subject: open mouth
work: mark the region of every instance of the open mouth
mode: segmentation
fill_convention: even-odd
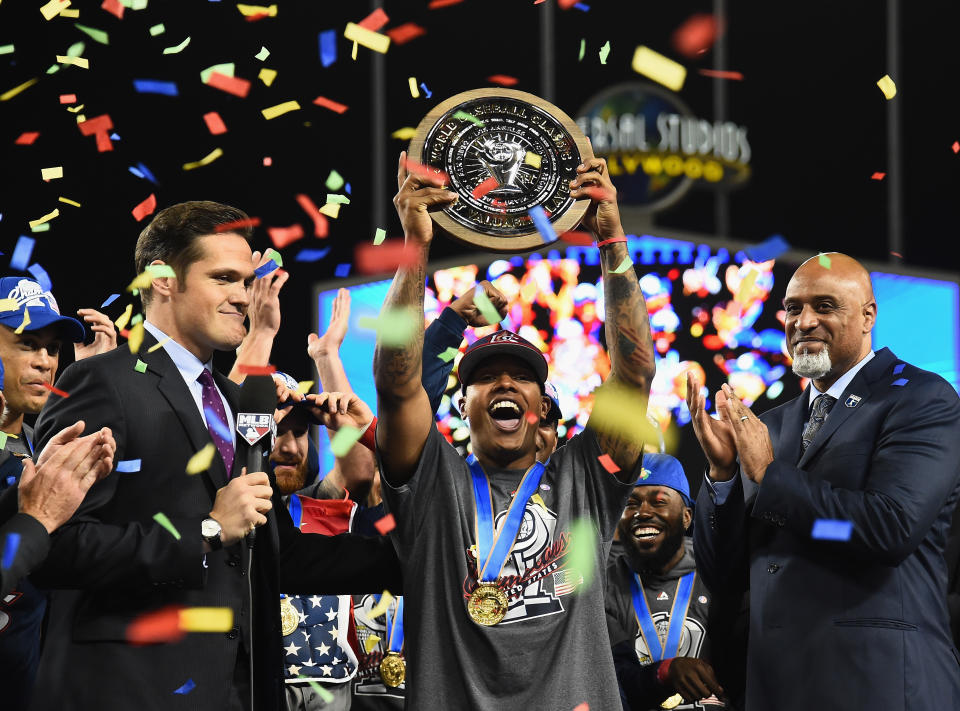
[[[490,407],[488,411],[496,427],[501,430],[507,432],[513,432],[519,429],[523,412],[518,404],[509,400],[496,400]]]
[[[661,529],[647,524],[642,524],[633,527],[632,531],[633,535],[637,540],[644,541],[653,541],[662,531]]]

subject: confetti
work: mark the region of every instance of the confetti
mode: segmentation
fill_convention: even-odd
[[[133,217],[139,222],[143,220],[147,216],[151,214],[155,211],[157,204],[155,194],[151,193],[147,198],[133,208],[132,213]]]
[[[621,470],[607,453],[599,455],[598,460],[606,471],[612,474],[615,474]]]
[[[408,22],[386,31],[386,33],[394,44],[401,45],[426,34],[426,30],[422,27],[412,22]]]
[[[585,55],[585,39],[581,39],[580,44],[578,59],[578,61],[582,61]]]
[[[718,70],[698,69],[698,73],[704,76],[720,79],[727,79],[741,81],[745,78],[742,73],[737,71]]]
[[[242,374],[249,375],[273,375],[276,371],[276,367],[272,365],[259,366],[242,364],[238,364],[237,367],[238,371]]]
[[[315,382],[311,380],[309,381],[299,381],[296,389],[298,393],[305,395],[309,393]]]
[[[790,246],[782,235],[775,234],[759,244],[746,248],[745,253],[750,260],[758,263],[771,260],[776,258],[789,250]]]
[[[229,607],[190,607],[179,610],[179,625],[181,630],[188,632],[228,632],[233,628],[234,618],[233,609]]]
[[[960,142],[956,141],[952,144],[951,148],[956,155],[960,150]]]
[[[314,233],[317,238],[325,238],[328,234],[329,228],[329,224],[324,214],[322,214],[307,194],[297,194],[296,199],[301,208],[309,215],[314,224]],[[302,235],[302,227],[301,229],[301,237]]]
[[[894,375],[898,375],[903,371],[905,367],[905,363],[900,363],[894,366],[893,373]]]
[[[499,181],[491,175],[475,187],[472,192],[474,198],[479,200],[491,191],[499,187]]]
[[[201,71],[200,75],[202,83],[208,84],[213,73],[218,73],[226,77],[232,78],[235,77],[235,63],[231,62],[213,65]]]
[[[237,3],[237,8],[246,18],[262,16],[275,17],[277,16],[278,8],[276,4],[268,6],[262,6],[242,4]]]
[[[413,340],[417,324],[417,318],[411,310],[403,308],[385,309],[375,318],[367,316],[358,318],[357,324],[361,329],[376,330],[378,340],[382,345],[390,347],[401,347],[407,345]]]
[[[116,319],[114,323],[119,330],[125,329],[130,320],[132,314],[133,304],[128,304],[125,309],[123,313]]]
[[[318,43],[320,59],[323,67],[327,67],[335,63],[337,58],[336,37],[336,30],[326,30],[318,33]]]
[[[458,348],[449,347],[437,356],[438,358],[444,362],[447,363],[451,362],[460,352]]]
[[[223,153],[222,149],[218,147],[202,159],[199,161],[186,163],[181,167],[185,171],[192,170],[209,164],[221,157]]]
[[[394,131],[391,135],[392,138],[403,140],[407,140],[411,139],[415,135],[416,131],[413,127],[404,127]]]
[[[432,0],[428,5],[428,9],[436,9],[458,4],[464,0]]]
[[[227,128],[219,114],[214,111],[202,115],[208,129],[212,135],[219,135],[227,132]]]
[[[20,271],[25,271],[32,255],[36,240],[30,237],[24,236],[20,236],[17,242],[10,260],[10,268]]]
[[[407,158],[405,165],[406,169],[410,172],[424,176],[439,179],[443,185],[449,184],[450,180],[448,175],[443,171],[434,167],[421,164],[414,160]]]
[[[815,519],[810,536],[815,539],[825,540],[848,541],[852,535],[853,525],[851,521],[844,520],[824,519]]]
[[[646,441],[659,442],[659,432],[649,421],[646,416],[646,402],[631,389],[609,381],[594,391],[594,405],[587,424],[595,430],[622,438],[641,448]]]
[[[573,522],[570,528],[570,534],[571,546],[567,566],[574,575],[575,580],[579,575],[582,587],[577,589],[581,592],[591,585],[594,575],[596,564],[597,533],[593,522],[587,517]]]
[[[242,98],[246,97],[250,88],[250,82],[244,79],[222,74],[218,71],[214,71],[208,77],[207,85]]]
[[[277,71],[269,68],[263,67],[258,74],[258,78],[267,86],[271,86],[276,77],[278,73]]]
[[[117,462],[116,469],[117,473],[130,473],[139,472],[141,468],[141,459],[132,459],[130,460],[122,460]]]
[[[359,439],[362,433],[360,429],[345,425],[338,430],[330,441],[330,451],[337,457],[344,457]]]
[[[145,334],[145,330],[142,323],[138,322],[128,333],[128,346],[131,353],[137,353],[141,345]]]
[[[193,475],[207,470],[211,465],[217,450],[214,443],[208,443],[191,457],[187,463],[185,470],[187,474]],[[177,533],[176,538],[181,538]]]
[[[136,364],[135,362],[134,370],[141,373],[146,373],[148,365],[144,362],[138,358]],[[156,345],[147,350],[148,352],[152,351],[156,346]]]
[[[886,174],[882,172],[874,172],[871,177],[871,179],[879,181],[883,180]]]
[[[340,208],[340,203],[325,203],[319,210],[320,213],[335,219],[338,217]]]
[[[0,46],[0,55],[11,54],[15,52],[15,47],[12,43],[7,45]]]
[[[827,269],[831,269],[831,261],[830,257],[825,254],[818,254],[818,262],[820,266]]]
[[[176,606],[168,606],[139,616],[128,625],[126,631],[126,640],[133,644],[142,644],[172,642],[183,638],[185,633],[180,627],[180,608]],[[170,530],[172,526],[164,514],[159,513],[153,518]],[[178,540],[180,535],[174,531]],[[163,521],[159,521],[158,517],[162,517]]]
[[[420,84],[420,88],[423,89],[423,90],[425,94],[428,99],[432,97],[432,93],[422,81]]]
[[[609,40],[600,48],[598,54],[599,58],[602,65],[605,65],[611,49]]]
[[[36,140],[40,134],[39,132],[24,132],[16,139],[15,144],[18,145],[32,145]]]
[[[590,711],[588,702],[583,702],[576,706],[573,710],[574,711]]]
[[[277,270],[279,266],[276,261],[272,259],[254,270],[255,277],[259,279],[268,275]]]
[[[461,110],[462,111],[457,111],[453,114],[452,118],[457,119],[468,121],[480,127],[484,127],[484,122],[469,113],[465,112]]]
[[[538,415],[532,412],[526,412],[524,416],[526,420],[530,425],[534,425],[538,424],[540,419]]]
[[[326,204],[350,204],[350,200],[347,196],[339,194],[333,193],[329,193],[326,197]]]
[[[113,293],[101,304],[100,308],[104,308],[108,306],[114,302],[121,295],[118,293]]]
[[[29,225],[32,229],[41,224],[43,224],[59,216],[59,209],[55,209],[39,218],[35,220],[29,221]]]
[[[389,513],[374,522],[375,527],[380,534],[381,535],[385,535],[396,527],[396,523],[392,513]]]
[[[525,154],[524,163],[533,167],[540,170],[542,163],[542,157],[535,153],[528,151]]]
[[[264,46],[262,46],[260,51],[253,56],[260,61],[265,61],[270,55],[270,51]]]
[[[276,248],[281,249],[298,240],[304,236],[304,231],[302,225],[295,224],[288,227],[269,227],[267,231],[270,238]]]
[[[192,678],[187,680],[182,686],[173,691],[174,694],[179,694],[184,695],[189,693],[196,687],[195,683]]]
[[[4,298],[0,300],[0,312],[18,310],[19,306],[17,300],[12,298]]]
[[[364,647],[367,654],[368,654],[380,643],[381,639],[379,636],[370,634],[365,640],[364,643]]]
[[[902,386],[906,385],[909,381],[909,379],[901,378],[892,382],[891,386]]]
[[[16,553],[20,545],[21,535],[15,532],[9,532],[5,538],[2,559],[0,566],[4,569],[8,569],[12,566],[16,556]]]
[[[357,270],[360,274],[375,274],[395,271],[398,267],[416,264],[419,260],[419,256],[415,249],[408,248],[402,239],[390,239],[378,246],[370,244],[359,244],[354,253],[354,263]]]
[[[331,170],[331,171],[325,182],[325,186],[327,190],[334,191],[340,190],[343,186],[345,181],[341,175],[335,170]]]
[[[313,103],[340,114],[344,113],[348,109],[348,105],[333,101],[322,96],[319,96],[314,99]]]
[[[123,20],[124,7],[120,0],[102,0],[101,8],[114,15],[119,19]]]
[[[0,452],[4,449],[6,445],[8,437],[7,433],[0,431]],[[12,486],[16,480],[11,476],[7,478],[8,486]]]
[[[157,36],[165,32],[165,27],[163,23],[158,24],[154,25],[149,28],[149,32],[151,36]]]
[[[381,8],[377,8],[366,17],[361,22],[357,23],[360,27],[376,32],[383,28],[389,21],[389,17]]]
[[[40,264],[33,264],[28,266],[27,270],[40,285],[44,291],[52,291],[52,284],[49,276],[45,269]]]
[[[163,347],[167,342],[171,340],[172,337],[168,337],[163,340],[155,344],[148,349],[146,353],[151,353]],[[145,371],[146,364],[144,364],[144,373]],[[138,365],[139,363],[142,361],[138,361]]]
[[[44,18],[48,21],[57,16],[60,12],[71,4],[70,0],[51,0],[39,8]]]
[[[158,94],[170,96],[179,96],[178,87],[176,82],[145,79],[134,79],[133,83],[135,90],[139,93],[145,93]]]
[[[23,83],[12,88],[0,95],[0,101],[6,101],[14,97],[23,91],[37,83],[40,80],[37,78],[33,78]]]
[[[420,95],[418,90],[416,78],[412,76],[408,78],[408,84],[411,95],[414,98],[419,98]]]
[[[70,199],[61,196],[57,198],[59,201],[69,205],[77,207],[81,207],[80,203]]]
[[[64,94],[59,96],[59,102],[62,106],[62,104],[72,104],[77,102],[76,94]]]
[[[887,100],[890,100],[896,96],[897,90],[895,83],[888,75],[884,75],[881,79],[877,81],[877,85],[884,95]]]
[[[83,69],[89,69],[89,59],[82,57],[78,57],[58,55],[56,57],[57,62],[66,65],[71,65],[79,67]]]
[[[538,205],[531,207],[528,213],[545,243],[555,242],[558,238],[555,232],[552,224],[543,208]]]
[[[293,99],[271,107],[266,108],[261,111],[265,119],[270,120],[291,111],[298,110],[301,108],[298,102]]]
[[[367,617],[370,619],[374,619],[385,614],[393,600],[392,595],[386,590],[384,590],[380,600],[369,612]]]
[[[271,259],[276,262],[279,267],[283,267],[283,260],[281,254],[273,248],[268,248],[265,252],[263,256],[267,259]]]
[[[641,45],[636,48],[631,67],[634,71],[664,85],[677,93],[682,89],[686,76],[686,67],[664,56],[645,46]]]
[[[162,53],[165,55],[172,54],[176,54],[182,52],[189,44],[191,40],[191,36],[187,36],[182,42],[177,45],[164,48]]]
[[[704,13],[698,13],[691,16],[675,30],[671,38],[671,44],[678,53],[690,59],[695,59],[707,51],[716,41],[722,32],[723,26],[720,20],[712,14]]]
[[[352,22],[348,22],[344,32],[344,37],[349,40],[379,53],[386,53],[389,47],[391,41],[389,36],[376,32],[372,31]]]
[[[300,262],[306,262],[308,263],[318,261],[322,259],[329,253],[331,248],[328,248],[322,249],[302,249],[295,257],[295,261]]]
[[[489,325],[497,324],[501,319],[499,313],[490,300],[482,286],[478,285],[475,290],[474,295],[474,303],[477,308]]]
[[[247,219],[223,223],[215,227],[215,232],[219,233],[231,231],[247,227],[255,227],[260,225],[261,221],[258,217],[247,218]]]
[[[386,237],[386,231],[382,228],[376,228],[373,244],[377,246],[381,245],[384,241]]]
[[[486,78],[488,82],[502,86],[508,87],[516,85],[519,81],[514,77],[506,75],[497,74]]]
[[[621,263],[611,272],[615,274],[620,274],[625,272],[633,266],[633,262],[630,260],[629,256],[625,256]]]

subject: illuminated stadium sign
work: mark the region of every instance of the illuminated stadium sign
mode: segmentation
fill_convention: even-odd
[[[595,154],[606,159],[621,203],[647,208],[651,212],[667,207],[681,198],[695,184],[732,186],[743,183],[749,177],[751,152],[746,128],[729,121],[710,121],[696,116],[674,93],[650,84],[637,82],[615,86],[595,96],[578,112],[577,123],[591,141]]]

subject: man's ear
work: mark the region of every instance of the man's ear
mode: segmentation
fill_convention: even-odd
[[[688,507],[684,506],[682,519],[683,523],[684,531],[688,531],[692,521],[692,510]]]
[[[552,400],[545,394],[541,396],[540,420],[542,421],[546,419],[548,415],[552,404]]]
[[[871,332],[875,324],[877,313],[877,305],[875,300],[872,300],[863,306],[863,313],[865,321],[864,326],[864,333],[868,333]]]
[[[176,278],[172,277],[159,277],[153,279],[152,284],[150,288],[153,294],[167,297],[176,290]],[[158,265],[166,265],[164,261],[158,259],[151,262],[151,266]]]
[[[466,398],[465,389],[459,391],[459,395],[456,400],[455,405],[460,415],[461,419],[466,419]]]

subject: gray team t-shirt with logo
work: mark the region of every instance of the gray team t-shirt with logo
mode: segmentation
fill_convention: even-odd
[[[476,583],[474,496],[468,464],[433,426],[415,472],[407,484],[395,489],[384,480],[383,497],[397,524],[391,536],[398,550],[404,577],[408,709],[541,709],[567,711],[586,701],[592,711],[619,711],[621,706],[604,615],[603,572],[614,531],[633,485],[625,485],[601,466],[596,435],[588,428],[552,455],[537,492],[527,504],[516,543],[501,574],[508,584],[509,607],[506,619],[491,628],[478,625],[467,616],[467,600]],[[572,523],[585,517],[594,520],[598,532],[593,585],[585,589],[569,567]],[[488,470],[495,520],[499,524],[522,477],[523,470]],[[633,480],[641,473],[638,464]]]

